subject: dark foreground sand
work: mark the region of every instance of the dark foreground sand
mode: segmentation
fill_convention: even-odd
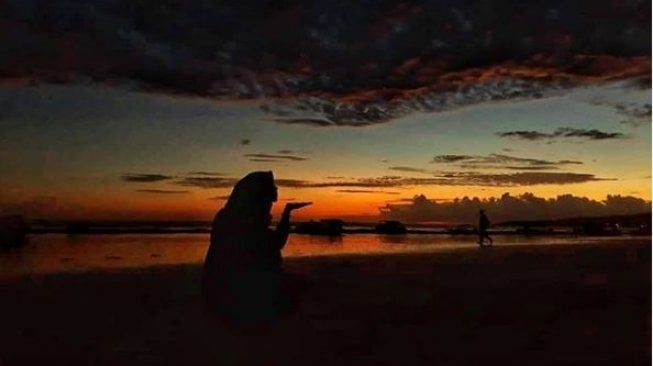
[[[624,244],[564,246],[500,247],[429,254],[303,258],[285,261],[287,270],[306,275],[312,284],[305,292],[303,306],[292,317],[267,330],[249,334],[227,330],[202,311],[199,281],[200,267],[195,265],[35,277],[3,285],[0,290],[0,365],[367,365],[422,365],[455,364],[472,365],[539,364],[634,365],[651,363],[651,242],[645,237],[640,244]]]

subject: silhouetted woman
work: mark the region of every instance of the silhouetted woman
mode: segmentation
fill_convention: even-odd
[[[292,210],[306,206],[311,203],[288,203],[275,230],[270,229],[271,219],[270,209],[277,198],[277,189],[272,172],[253,172],[241,179],[235,186],[225,206],[216,214],[212,226],[210,244],[204,264],[202,280],[203,290],[208,306],[226,320],[239,323],[256,324],[270,320],[284,311],[287,306],[284,295],[284,282],[281,265],[281,252],[288,238],[290,214]]]

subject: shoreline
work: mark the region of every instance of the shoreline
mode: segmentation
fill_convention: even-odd
[[[25,277],[90,273],[98,271],[126,271],[178,265],[198,265],[202,263],[208,244],[202,234],[162,234],[150,236],[137,234],[107,235],[97,234],[75,237],[70,237],[63,234],[45,234],[37,237],[25,247],[7,250],[0,252],[0,283],[6,283]],[[318,261],[343,260],[350,258],[380,258],[390,256],[415,255],[430,258],[435,261],[454,260],[464,254],[466,259],[497,261],[504,253],[550,251],[555,247],[556,253],[568,253],[587,247],[620,247],[629,248],[650,244],[650,239],[637,236],[603,237],[552,236],[548,238],[526,237],[522,240],[513,236],[495,236],[497,243],[491,247],[480,248],[475,241],[476,236],[458,236],[438,243],[435,236],[426,241],[393,241],[402,237],[378,235],[388,241],[378,246],[366,247],[365,235],[346,236],[334,242],[320,237],[313,239],[306,235],[300,235],[291,241],[282,253],[285,263],[309,261],[313,258]],[[314,244],[307,240],[321,240]],[[174,235],[182,235],[177,240]],[[141,241],[144,236],[148,241]],[[364,240],[359,242],[350,240]]]
[[[160,229],[156,228],[147,230],[141,229],[94,229],[82,232],[69,232],[64,229],[56,229],[48,230],[32,229],[26,234],[31,235],[64,234],[73,236],[94,235],[110,235],[133,234],[211,234],[211,229]],[[290,234],[325,237],[336,237],[342,235],[352,234],[361,235],[386,235],[391,236],[414,235],[425,235],[474,236],[479,234],[473,233],[452,233],[448,232],[444,229],[435,228],[433,229],[409,229],[404,233],[394,233],[380,232],[373,229],[345,229],[339,234],[334,235],[306,233],[290,230]],[[640,237],[651,237],[650,233],[627,232],[623,233],[574,233],[570,231],[558,231],[544,232],[536,231],[529,233],[520,232],[515,230],[488,230],[488,234],[493,235],[509,235],[530,237],[563,236],[592,237],[592,236],[603,237],[635,236]]]

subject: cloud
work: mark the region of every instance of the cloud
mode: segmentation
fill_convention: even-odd
[[[190,193],[190,191],[184,190],[173,190],[153,189],[139,189],[135,191],[140,193],[157,194],[161,194],[165,195],[174,194],[186,194]]]
[[[581,70],[584,64],[614,64],[631,71],[620,70],[617,75],[610,75],[609,67],[601,71],[597,69],[580,74],[575,74],[553,68],[532,67],[511,63],[442,74],[436,79],[424,85],[406,88],[396,88],[388,87],[378,90],[370,89],[352,92],[344,96],[331,93],[319,93],[315,95],[288,100],[287,98],[263,104],[260,108],[263,112],[272,116],[271,120],[282,123],[293,124],[303,124],[318,127],[340,126],[361,127],[382,123],[417,112],[430,113],[443,112],[487,102],[497,101],[537,99],[562,95],[574,88],[590,82],[602,82],[646,73],[650,65],[650,59],[640,59],[621,62],[608,57],[579,57],[572,63]]]
[[[318,127],[323,127],[334,126],[335,124],[330,121],[325,120],[321,119],[303,118],[289,118],[285,119],[279,118],[273,118],[272,121],[284,124],[297,125],[306,125]]]
[[[651,104],[635,105],[630,105],[620,104],[615,106],[615,111],[626,119],[619,121],[623,124],[629,125],[633,127],[636,127],[644,125],[651,124]]]
[[[544,171],[557,170],[560,168],[557,166],[546,165],[542,166],[493,166],[495,167],[482,166],[467,165],[462,166],[469,169],[472,168],[479,169],[477,168],[484,169],[504,169],[508,170],[529,171]]]
[[[228,195],[222,195],[220,196],[215,196],[207,198],[207,200],[211,200],[218,201],[228,200],[230,196]]]
[[[228,200],[230,197],[230,195],[221,195],[219,196],[215,196],[207,198],[207,200],[217,201],[221,201]],[[285,202],[290,201],[294,201],[297,199],[290,197],[292,198],[280,198],[279,201],[283,201]]]
[[[452,181],[459,185],[497,186],[522,186],[555,184],[555,185],[580,183],[613,179],[597,178],[593,174],[553,172],[521,172],[512,174],[490,174],[468,173],[459,173],[451,177]]]
[[[293,154],[296,153],[292,150],[278,150],[277,153],[280,154]]]
[[[466,169],[499,169],[508,170],[531,171],[541,171],[556,170],[560,168],[554,164],[564,165],[565,164],[574,164],[581,163],[568,160],[562,160],[558,162],[551,162],[551,164],[535,165],[523,165],[519,166],[501,165],[494,165],[483,163],[475,163],[471,162],[466,164],[460,164],[456,166]],[[394,171],[413,173],[419,173],[433,176],[444,175],[455,175],[455,172],[446,172],[406,166],[395,166],[387,168]]]
[[[191,172],[187,173],[190,175],[205,176],[222,176],[226,175],[224,173],[216,172],[198,171],[193,171],[195,172]]]
[[[268,158],[250,158],[249,161],[256,162],[268,162],[272,163],[281,162],[280,160]]]
[[[530,158],[501,154],[490,154],[488,155],[438,155],[433,157],[431,163],[462,169],[458,171],[446,170],[436,170],[406,166],[392,166],[387,168],[396,172],[421,174],[426,176],[418,177],[391,175],[358,178],[338,176],[329,176],[323,181],[313,181],[298,179],[279,178],[275,180],[277,186],[295,189],[320,188],[341,188],[341,193],[373,193],[370,189],[427,186],[446,186],[507,187],[541,185],[554,185],[573,184],[616,179],[599,177],[589,173],[561,172],[555,170],[572,165],[582,165],[582,161],[570,160],[550,160]],[[123,180],[130,182],[153,182],[164,180],[175,179],[173,183],[179,186],[207,189],[218,188],[232,188],[239,178],[225,176],[221,173],[196,171],[185,177],[177,177],[160,174],[131,174],[123,176]],[[246,154],[251,161],[262,161],[273,162],[306,160],[306,158],[288,154]],[[508,172],[496,173],[492,170],[518,171],[513,173]],[[290,153],[295,152],[290,150],[282,150],[278,152]]]
[[[416,112],[442,112],[480,103],[492,101],[520,99],[535,99],[558,94],[574,85],[564,80],[543,82],[539,80],[506,77],[488,81],[479,81],[474,83],[457,81],[456,76],[449,80],[442,81],[435,85],[410,91],[400,90],[390,93],[385,90],[374,92],[365,92],[359,95],[351,95],[344,98],[327,98],[314,96],[290,101],[284,100],[272,103],[263,104],[261,108],[263,112],[274,116],[273,121],[290,124],[303,124],[321,127],[336,126],[362,127],[386,122]]]
[[[160,174],[125,174],[121,176],[122,180],[126,182],[144,183],[147,182],[157,182],[169,180],[176,178],[172,176]]]
[[[237,182],[238,178],[225,177],[225,173],[204,171],[193,171],[184,176],[176,176],[160,174],[124,174],[121,178],[123,181],[131,183],[147,183],[165,181],[171,181],[173,184],[186,187],[209,188],[224,188],[231,187]],[[163,194],[170,193],[185,193],[189,191],[149,189],[139,189],[138,192],[147,193],[159,193]]]
[[[528,131],[522,130],[502,132],[498,132],[496,135],[500,137],[509,137],[532,141],[571,138],[580,138],[588,140],[597,140],[620,139],[625,137],[624,133],[614,132],[606,132],[595,129],[580,129],[565,127],[561,127],[550,133],[546,133],[538,131]]]
[[[651,124],[651,103],[622,102],[615,102],[601,98],[596,98],[588,102],[591,104],[606,107],[611,109],[623,119],[619,123],[633,127],[637,127]],[[625,92],[632,92],[629,88],[641,89],[645,88],[650,89],[651,76],[650,74],[645,77],[640,78],[630,79],[628,83],[625,83]],[[640,82],[643,78],[648,82],[641,86]]]
[[[485,156],[477,155],[437,155],[432,158],[431,163],[436,164],[443,164],[454,165],[461,168],[468,169],[497,169],[520,170],[545,170],[549,169],[553,170],[557,169],[561,166],[572,165],[582,165],[583,163],[579,161],[569,160],[565,160],[551,161],[542,159],[526,158],[502,154],[490,154]]]
[[[478,210],[482,208],[486,210],[491,220],[495,223],[512,220],[533,220],[554,219],[587,216],[599,216],[643,213],[651,211],[651,203],[642,199],[630,196],[608,195],[605,200],[599,201],[567,194],[547,199],[538,197],[530,193],[515,196],[505,193],[500,197],[493,197],[484,199],[463,197],[444,202],[432,200],[423,195],[417,195],[408,202],[389,203],[379,209],[382,218],[409,222],[432,221],[442,221],[475,223],[478,218]]]
[[[250,161],[269,162],[279,162],[300,161],[304,161],[309,159],[301,156],[286,154],[267,154],[259,153],[257,154],[245,154],[244,156],[248,158]]]
[[[169,5],[153,0],[138,1],[137,6],[126,0],[99,0],[88,2],[29,0],[6,0],[0,43],[5,51],[0,56],[0,80],[28,79],[34,82],[76,83],[83,82],[111,84],[142,91],[216,99],[276,98],[266,108],[271,119],[283,123],[317,126],[364,126],[385,122],[416,111],[437,112],[489,101],[539,98],[562,93],[574,86],[650,75],[650,18],[650,3],[642,0],[623,2],[600,0],[578,4],[558,1],[526,2],[516,11],[514,0],[463,2],[417,0],[409,3],[385,2],[348,2],[343,8],[325,0],[273,2],[269,5],[251,1],[236,5],[203,1]]]
[[[340,126],[361,127],[386,122],[393,118],[400,116],[399,110],[378,104],[363,104],[359,105],[343,103],[333,100],[313,97],[290,101],[277,102],[273,104],[263,104],[260,109],[266,113],[275,116],[272,120],[276,122],[287,124],[300,124],[319,127]]]
[[[367,193],[374,194],[395,195],[401,194],[399,193],[401,192],[389,191],[367,190],[353,189],[342,189],[340,190],[336,190],[336,192],[343,193],[364,194],[369,194]]]
[[[436,174],[438,173],[434,171],[426,169],[413,167],[405,166],[393,166],[388,168],[388,169],[396,171],[412,173],[422,173],[431,175]]]
[[[643,75],[633,79],[630,81],[629,86],[633,87],[633,88],[641,90],[651,89],[652,82],[651,75],[652,74],[647,74],[649,75]]]
[[[428,186],[490,186],[494,187],[511,186],[552,185],[572,184],[608,180],[612,179],[596,177],[594,174],[557,172],[524,172],[501,174],[494,174],[471,172],[454,172],[450,173],[442,173],[431,178],[391,176],[373,177],[334,181],[325,181],[321,182],[286,179],[279,179],[275,181],[278,186],[292,188],[321,188],[330,187],[353,188],[382,188]]]
[[[522,139],[534,141],[534,140],[538,140],[552,138],[554,137],[554,134],[549,134],[536,131],[526,131],[520,130],[522,131],[518,131],[500,132],[496,134],[500,137],[516,137]]]
[[[275,179],[275,184],[280,187],[295,188],[302,188],[311,187],[311,184],[314,184],[309,181],[302,180],[296,179],[290,179],[278,178],[280,179]]]
[[[217,177],[185,177],[181,179],[176,181],[175,180],[175,184],[186,187],[194,187],[206,189],[213,188],[230,188],[234,186],[238,180],[237,178]]]
[[[463,161],[468,160],[470,160],[474,158],[474,156],[466,155],[438,155],[434,157],[433,158],[431,162],[434,163],[450,163]]]
[[[589,130],[583,129],[565,128],[561,128],[555,131],[554,133],[561,137],[579,137],[586,138],[590,140],[600,140],[621,138],[625,137],[623,133],[613,132],[605,132],[594,129]]]

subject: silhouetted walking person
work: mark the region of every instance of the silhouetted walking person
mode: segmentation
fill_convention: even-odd
[[[241,324],[260,324],[272,319],[286,310],[288,305],[284,292],[288,286],[283,275],[281,265],[281,252],[288,238],[291,211],[308,205],[311,203],[288,203],[275,230],[270,229],[271,217],[270,212],[273,202],[277,201],[277,189],[272,172],[253,172],[241,179],[235,186],[226,204],[216,215],[212,225],[210,244],[205,261],[202,276],[203,293],[208,306],[219,314],[223,319]]]
[[[485,246],[484,241],[486,238],[489,242],[488,246],[493,244],[493,240],[489,235],[487,231],[489,227],[490,223],[489,219],[485,214],[485,210],[481,209],[479,212],[479,222],[478,231],[479,239],[478,244],[481,246]]]

